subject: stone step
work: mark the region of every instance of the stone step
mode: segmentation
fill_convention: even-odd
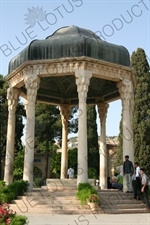
[[[67,187],[72,186],[77,187],[77,179],[46,179],[46,186],[49,187],[57,187],[55,186],[60,187],[64,187],[62,186],[66,187],[65,186]],[[95,186],[95,179],[88,179],[88,182],[93,186]]]
[[[109,208],[112,209],[138,209],[142,208],[142,209],[147,207],[143,204],[144,205],[138,204],[118,204],[116,205],[109,205]],[[101,204],[101,206],[104,210],[105,206],[103,207]]]
[[[45,213],[54,214],[90,214],[94,213],[97,214],[102,213],[104,212],[100,209],[97,209],[95,212],[91,211],[90,207],[87,205],[83,207],[83,206],[72,207],[68,206],[64,207],[60,206],[42,207],[30,207],[32,208],[26,207],[16,206],[12,204],[10,204],[11,209],[12,209],[17,212],[16,213],[20,214],[29,213],[37,213],[41,214]]]
[[[54,204],[43,205],[37,204],[32,206],[32,205],[23,204],[19,203],[15,204],[11,204],[11,208],[12,206],[13,210],[22,208],[21,209],[24,211],[26,210],[24,209],[32,210],[33,208],[35,209],[39,209],[43,210],[48,209],[60,209],[58,210],[63,209],[73,210],[76,209],[89,209],[89,206],[87,205],[79,205],[81,204],[75,205],[71,203],[67,205],[57,205],[56,203]]]
[[[102,200],[105,200],[110,201],[110,202],[114,200],[119,201],[130,200],[134,202],[137,201],[133,199],[133,196],[122,196],[114,195],[110,195],[108,196],[100,196],[101,201]]]
[[[72,214],[76,215],[75,214],[79,215],[84,214],[82,215],[86,214],[90,215],[90,214],[92,215],[93,214],[97,215],[95,214],[102,214],[103,212],[102,210],[94,212],[91,211],[91,209],[87,209],[71,210],[67,209],[69,210],[50,210],[44,209],[44,211],[40,209],[39,210],[35,209],[34,209],[27,211],[27,210],[25,211],[21,210],[23,211],[18,210],[18,212],[16,209],[16,213],[19,215],[23,215],[27,213],[32,214],[54,214],[52,215],[57,214],[65,214],[70,215],[68,214]]]
[[[61,191],[52,192],[48,192],[44,191],[46,192],[41,191],[38,191],[34,192],[26,192],[25,191],[24,196],[55,196],[53,195],[62,196],[66,196],[67,198],[68,194],[70,196],[75,196],[76,195],[76,191],[68,192],[61,192],[63,191],[59,192]]]
[[[58,191],[65,191],[63,192],[67,191],[65,192],[69,191],[73,191],[71,190],[76,191],[77,189],[77,188],[73,186],[71,186],[65,187],[67,186],[57,187],[59,186],[54,187],[48,186],[49,187],[43,186],[41,188],[42,191],[45,190],[53,192],[60,190]]]
[[[138,209],[103,209],[104,213],[109,214],[126,214],[133,213],[131,214],[135,213],[137,214],[140,213],[149,213],[149,211],[145,208],[140,208]]]
[[[125,193],[121,191],[117,191],[113,192],[115,191],[111,192],[111,191],[108,192],[104,191],[106,192],[98,191],[97,191],[99,195],[109,196],[110,195],[114,195],[127,196],[133,196],[133,193]]]
[[[126,204],[132,204],[130,205],[135,204],[139,205],[141,202],[141,201],[126,200],[118,200],[120,201],[116,200],[112,200],[110,201],[103,199],[101,199],[100,202],[100,204],[107,205],[111,205]]]
[[[76,200],[68,200],[70,199],[66,200],[67,199],[63,200],[52,200],[44,199],[46,200],[42,199],[40,200],[28,199],[17,199],[19,200],[14,200],[13,199],[12,204],[16,204],[29,205],[31,206],[39,204],[40,205],[59,205],[57,204],[62,205],[69,205],[71,204],[76,205],[80,205],[80,201],[75,199]]]
[[[36,196],[32,195],[31,195],[29,196],[18,196],[17,199],[20,199],[30,201],[34,200],[36,201],[43,200],[47,201],[47,200],[51,201],[51,200],[55,201],[53,200],[61,200],[59,201],[68,200],[77,200],[76,196],[74,195],[63,196],[61,195],[52,195],[54,196],[50,195],[41,196],[43,195]]]

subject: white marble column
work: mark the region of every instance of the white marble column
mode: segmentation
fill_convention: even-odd
[[[122,117],[123,135],[123,162],[125,159],[125,155],[129,155],[129,160],[133,162],[134,164],[134,155],[133,144],[133,140],[132,121],[133,103],[134,102],[133,95],[133,86],[131,81],[129,80],[123,80],[117,84],[122,102],[122,113],[123,119]],[[123,185],[125,188],[126,186],[126,180],[124,176]],[[123,190],[126,191],[126,188]]]
[[[27,94],[26,111],[27,116],[26,129],[25,148],[24,163],[24,167],[23,180],[25,180],[29,182],[28,192],[33,190],[33,173],[34,153],[34,146],[35,126],[35,103],[40,80],[38,76],[29,70],[28,72],[24,74],[24,78],[25,86],[27,90]]]
[[[102,102],[97,105],[98,106],[98,110],[99,114],[101,127],[100,134],[100,166],[100,170],[99,174],[100,178],[100,185],[101,189],[106,189],[107,187],[107,181],[108,167],[107,169],[108,163],[107,165],[108,159],[108,155],[106,145],[106,124],[107,110],[109,106],[107,103]]]
[[[67,178],[68,161],[68,120],[70,112],[70,106],[67,104],[62,104],[59,109],[60,109],[62,124],[62,145],[61,162],[61,174],[60,178],[63,179]]]
[[[131,143],[131,148],[132,156],[130,157],[133,157],[132,160],[134,166],[134,148],[133,133],[133,117],[134,103],[134,94],[133,85],[131,82],[131,91],[132,89],[130,102],[129,113],[130,117],[131,129],[131,138],[132,136]]]
[[[88,87],[90,83],[90,78],[92,77],[92,73],[90,71],[82,70],[76,70],[75,74],[76,78],[76,82],[78,94],[79,104],[79,109],[78,128],[78,168],[77,181],[77,185],[80,183],[84,183],[88,182],[88,172],[87,163],[88,159],[87,144],[87,112],[86,101],[88,89]]]
[[[15,128],[16,114],[15,116],[16,110],[16,106],[18,101],[19,95],[19,90],[12,87],[11,87],[7,90],[8,108],[9,113],[8,116],[7,134],[6,152],[5,163],[4,180],[5,181],[7,185],[12,183],[13,181],[13,175],[14,157],[14,151],[15,133]]]

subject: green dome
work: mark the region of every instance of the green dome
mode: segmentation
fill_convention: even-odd
[[[9,73],[10,73],[22,64],[27,61],[37,60],[41,60],[56,59],[56,63],[59,58],[77,57],[86,56],[92,58],[102,60],[113,63],[125,66],[130,66],[130,58],[128,50],[125,47],[112,44],[102,40],[93,32],[89,30],[75,26],[66,26],[68,27],[63,27],[55,31],[52,35],[47,37],[45,40],[35,40],[31,42],[28,46],[9,62]]]

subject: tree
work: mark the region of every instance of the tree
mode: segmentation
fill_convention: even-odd
[[[115,171],[117,172],[119,171],[116,171],[116,167],[122,165],[123,163],[123,133],[122,118],[122,114],[121,117],[119,128],[120,131],[118,137],[118,143],[119,141],[118,148],[116,154],[116,158],[114,163]]]
[[[5,152],[6,140],[7,130],[8,112],[7,92],[8,87],[9,87],[7,82],[3,76],[1,74],[0,76],[0,97],[1,101],[0,110],[1,115],[0,118],[1,134],[1,138],[0,140],[3,145],[2,147],[1,145],[1,152],[3,153]],[[15,152],[22,149],[22,143],[21,138],[23,134],[23,127],[24,129],[23,120],[23,116],[25,116],[25,111],[22,103],[19,101],[16,108],[16,119],[15,136]]]
[[[87,131],[88,149],[88,168],[95,168],[97,172],[97,177],[99,173],[99,155],[98,138],[97,130],[96,117],[96,111],[95,106],[87,106],[87,127],[88,127]]]
[[[7,130],[8,112],[7,92],[8,86],[9,88],[8,84],[3,75],[0,75],[0,170],[2,169],[1,166],[1,156],[5,154],[6,150],[6,146]],[[25,116],[25,112],[23,106],[19,101],[18,104],[16,108],[16,120],[15,139],[15,144],[14,149],[15,147],[15,153],[23,149],[21,138],[23,134],[23,127],[24,129],[23,120],[23,116]],[[1,175],[1,170],[0,172],[0,177]]]
[[[14,163],[14,170],[13,177],[14,175],[14,180],[19,180],[23,179],[23,175],[24,163],[24,151],[23,150],[19,151],[15,156]]]
[[[76,148],[74,148],[68,151],[68,166],[73,168],[74,169],[75,177],[77,173],[77,165],[78,165],[77,161],[78,149]]]
[[[134,51],[131,57],[131,63],[133,70],[134,73],[136,77],[136,86],[134,94],[135,100],[134,110],[133,115],[133,132],[134,144],[135,156],[135,160],[139,162],[140,166],[145,168],[148,173],[150,166],[150,120],[149,116],[148,111],[150,108],[150,74],[149,70],[150,70],[148,62],[146,58],[146,55],[143,49],[140,48],[139,47],[135,53]]]
[[[7,90],[8,86],[3,76],[1,74],[0,77],[0,149],[1,153],[0,155],[3,154],[4,154],[5,150],[6,141],[7,125],[8,114],[7,111],[7,98],[6,100]]]
[[[48,176],[48,163],[50,152],[50,145],[55,142],[55,138],[60,139],[61,135],[61,126],[60,113],[58,107],[46,104],[44,104],[38,103],[36,106],[35,118],[36,123],[35,130],[35,152],[42,152],[40,151],[45,152],[46,163],[45,166],[45,174],[44,178],[46,179]]]
[[[36,105],[36,111],[35,116],[36,114],[36,120],[35,139],[35,151],[38,152],[45,152],[46,161],[45,170],[45,180],[48,175],[48,161],[49,155],[52,161],[52,156],[50,150],[50,145],[52,145],[56,140],[60,142],[61,144],[62,138],[62,124],[61,119],[60,112],[58,107],[46,104],[42,104],[40,103]],[[68,128],[68,133],[76,133],[77,131],[77,118],[74,118],[74,115],[77,111],[77,107],[72,107],[71,112],[69,117]]]

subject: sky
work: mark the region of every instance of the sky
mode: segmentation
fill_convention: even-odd
[[[108,0],[103,1],[99,0],[95,1],[85,0],[72,0],[38,1],[36,0],[32,1],[22,0],[18,1],[10,0],[0,0],[0,74],[7,75],[8,73],[8,69],[9,61],[23,50],[27,46],[28,46],[33,39],[44,39],[61,27],[75,25],[79,27],[89,29],[98,35],[101,39],[114,44],[121,45],[127,48],[130,54],[138,48],[142,48],[146,51],[147,58],[150,63],[150,0],[135,1],[120,0],[118,1]],[[119,132],[119,124],[121,116],[121,101],[119,100],[109,104],[106,127],[106,136],[117,136]],[[39,14],[38,21],[34,23],[33,14],[36,18],[37,13]],[[98,120],[98,134],[100,134],[99,118]]]

